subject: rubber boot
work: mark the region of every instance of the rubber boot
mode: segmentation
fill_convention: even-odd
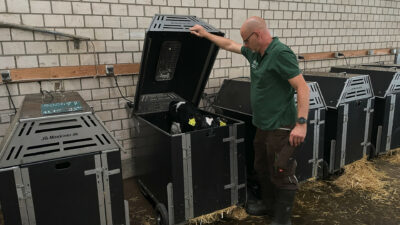
[[[291,219],[290,219],[292,212],[293,204],[295,196],[296,190],[286,190],[281,189],[277,190],[276,200],[274,208],[274,216],[271,225],[291,225]]]
[[[246,212],[251,215],[259,216],[263,215],[267,215],[271,217],[273,216],[273,209],[275,197],[275,187],[270,181],[269,177],[260,177],[259,182],[259,186],[260,192],[256,199],[254,195],[253,194],[252,198],[257,200],[255,201],[248,201],[248,204],[246,204]]]

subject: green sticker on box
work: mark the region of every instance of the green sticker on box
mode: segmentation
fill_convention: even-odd
[[[41,104],[41,109],[42,115],[47,115],[63,113],[68,112],[82,111],[83,109],[80,102],[78,101],[70,101],[68,102],[51,103],[47,104]]]

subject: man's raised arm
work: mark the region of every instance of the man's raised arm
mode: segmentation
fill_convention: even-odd
[[[221,48],[228,51],[234,52],[240,54],[242,45],[231,40],[227,38],[212,34],[208,32],[200,25],[196,25],[190,28],[191,33],[199,37],[205,38],[209,40],[217,45]]]

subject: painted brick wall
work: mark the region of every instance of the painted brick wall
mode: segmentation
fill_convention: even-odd
[[[400,48],[400,1],[366,0],[286,0],[274,1],[252,0],[43,0],[0,0],[0,22],[22,24],[88,37],[92,40],[81,42],[80,49],[74,49],[73,42],[65,38],[52,35],[6,28],[0,28],[0,70],[6,69],[127,63],[140,63],[144,35],[153,15],[157,13],[168,14],[186,14],[195,15],[225,32],[226,36],[238,42],[242,41],[238,31],[245,18],[255,15],[265,18],[271,31],[294,50],[296,54],[322,52],[384,48]],[[128,112],[125,108],[125,101],[120,96],[111,78],[98,77],[96,78],[68,79],[42,82],[43,89],[51,91],[59,84],[64,91],[72,90],[79,91],[97,113],[114,135],[123,145],[126,151],[122,156],[124,160],[124,177],[130,176],[135,173],[132,169],[131,162],[135,155],[134,142],[130,137],[133,127],[130,121]],[[221,50],[219,53],[206,88],[206,93],[216,93],[224,79],[250,75],[248,65],[242,56]],[[10,115],[13,111],[4,85],[0,85],[0,137],[3,137],[10,121]],[[12,97],[18,108],[25,94],[39,92],[39,82],[9,84]],[[300,67],[312,70],[327,70],[330,66],[346,64],[344,59],[336,60],[319,60],[300,63]],[[133,100],[137,75],[117,77],[123,93]],[[394,55],[361,57],[346,59],[351,64],[355,64],[382,61],[393,62]]]

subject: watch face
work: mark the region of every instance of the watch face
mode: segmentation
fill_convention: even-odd
[[[304,124],[308,121],[303,117],[298,118],[298,121],[296,121],[300,124]]]

